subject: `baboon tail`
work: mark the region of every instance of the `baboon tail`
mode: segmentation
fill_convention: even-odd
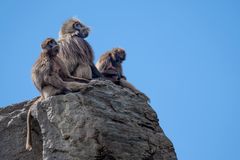
[[[31,128],[32,128],[30,123],[31,123],[32,116],[31,115],[31,108],[30,108],[27,115],[27,135],[26,146],[26,150],[31,151],[32,149],[32,143]]]
[[[27,117],[27,132],[26,147],[25,145],[26,149],[26,150],[31,151],[32,149],[32,138],[31,131],[32,127],[31,126],[31,122],[32,118],[31,111],[32,106],[36,104],[40,101],[42,100],[42,96],[40,97],[39,97],[34,101],[31,102],[31,105],[28,112]]]

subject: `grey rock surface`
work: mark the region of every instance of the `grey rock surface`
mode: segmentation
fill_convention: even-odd
[[[116,85],[109,81],[101,81],[95,80],[90,82],[89,86],[84,92],[72,93],[50,97],[43,101],[32,107],[33,111],[32,114],[36,120],[33,123],[33,150],[29,152],[25,151],[26,125],[26,117],[27,111],[31,103],[31,101],[8,107],[0,111],[0,137],[5,140],[0,142],[0,157],[3,157],[7,160],[27,159],[64,160],[173,160],[177,159],[172,143],[165,135],[163,131],[159,126],[158,119],[156,114],[148,103],[146,97],[140,95],[136,95],[131,91]]]
[[[35,119],[32,123],[33,126],[32,131],[32,136],[34,139],[33,145],[34,149],[30,152],[29,152],[25,150],[26,132],[26,123],[27,113],[28,109],[32,102],[33,101],[26,101],[24,102],[12,105],[2,109],[0,112],[0,140],[1,138],[0,145],[0,160],[38,160],[42,159],[42,138],[40,128],[38,123]]]

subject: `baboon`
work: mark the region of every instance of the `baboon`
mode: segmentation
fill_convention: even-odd
[[[121,63],[125,60],[126,56],[126,54],[124,50],[120,48],[114,48],[110,51],[108,51],[102,55],[98,61],[97,60],[96,66],[97,68],[104,77],[114,82],[115,83],[119,83],[119,80],[122,78],[126,80],[126,78],[123,74],[122,68],[122,64]]]
[[[77,19],[75,18],[69,18],[62,26],[59,35],[59,40],[58,42],[60,46],[60,52],[58,55],[63,61],[66,65],[71,75],[73,75],[77,77],[89,79],[95,78],[102,77],[101,73],[98,71],[93,62],[94,58],[94,55],[92,47],[90,45],[85,39],[88,35],[90,31],[91,30]]]
[[[127,81],[125,76],[123,74],[122,63],[126,58],[126,54],[124,49],[120,48],[113,48],[112,50],[108,51],[102,55],[98,61],[97,60],[96,66],[97,68],[104,77],[110,80],[116,84],[121,86],[124,87],[128,88],[134,92],[135,94],[139,95],[139,94],[143,95],[149,100],[143,93],[138,90],[131,84]]]
[[[41,94],[41,97],[37,100],[36,100],[34,104],[35,104],[44,99],[48,97],[60,94],[69,93],[67,92],[77,91],[85,89],[87,84],[83,84],[89,82],[89,80],[82,78],[71,76],[66,67],[59,57],[56,56],[59,52],[59,46],[55,40],[51,38],[47,38],[41,45],[42,49],[40,56],[32,68],[32,79],[34,84],[38,90]],[[30,123],[31,119],[31,106],[30,108],[27,117],[27,138],[26,147],[27,151],[32,149],[31,138],[31,127]]]

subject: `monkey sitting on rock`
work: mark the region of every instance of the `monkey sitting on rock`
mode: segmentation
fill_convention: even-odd
[[[38,90],[41,94],[41,97],[33,103],[35,104],[38,102],[51,96],[68,93],[69,92],[79,91],[87,89],[89,87],[86,87],[89,80],[82,78],[75,77],[71,75],[63,62],[57,55],[59,52],[59,46],[55,40],[51,38],[48,38],[44,41],[43,41],[41,45],[42,49],[40,56],[32,68],[32,79],[34,84]],[[30,125],[31,117],[31,106],[30,108],[27,117],[27,138],[26,147],[27,151],[32,149],[31,134],[31,123]]]
[[[42,52],[39,58],[34,65],[32,69],[32,79],[34,84],[39,91],[40,91],[43,98],[47,98],[47,97],[64,93],[74,91],[78,91],[82,89],[85,84],[83,83],[87,83],[90,81],[89,80],[72,76],[69,72],[62,60],[57,56],[59,52],[59,46],[55,40],[51,38],[47,38],[42,44],[41,46],[42,48]]]
[[[58,42],[61,48],[60,47],[60,52],[58,55],[61,59],[66,65],[67,68],[71,75],[73,75],[77,77],[89,79],[102,77],[102,76],[95,66],[93,62],[94,58],[94,55],[92,47],[90,45],[85,39],[89,35],[90,29],[77,19],[75,18],[69,18],[62,26],[59,35],[60,37]]]
[[[126,58],[126,54],[124,49],[120,48],[113,48],[112,50],[108,51],[102,55],[98,61],[97,60],[96,66],[97,68],[100,72],[105,78],[110,80],[116,84],[121,86],[124,87],[128,88],[134,92],[135,94],[140,95],[138,94],[142,95],[149,101],[148,97],[144,94],[138,90],[131,84],[127,81],[125,76],[123,74],[122,63]]]

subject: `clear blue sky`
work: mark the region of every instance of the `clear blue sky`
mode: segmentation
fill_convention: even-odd
[[[60,26],[69,17],[76,16],[93,29],[87,40],[93,46],[95,53],[95,62],[103,52],[114,47],[124,47],[127,53],[127,59],[124,64],[124,70],[128,80],[151,98],[151,105],[156,111],[160,120],[160,123],[166,134],[174,144],[179,160],[235,160],[240,159],[240,117],[240,1],[236,0],[155,0],[150,1],[132,0],[85,1],[79,0],[59,1],[43,0],[45,1],[8,0],[0,2],[0,30],[1,36],[0,40],[1,56],[0,70],[1,74],[0,85],[1,90],[0,97],[0,107],[32,98],[39,95],[30,78],[31,67],[39,55],[41,42],[47,37],[57,38]]]

